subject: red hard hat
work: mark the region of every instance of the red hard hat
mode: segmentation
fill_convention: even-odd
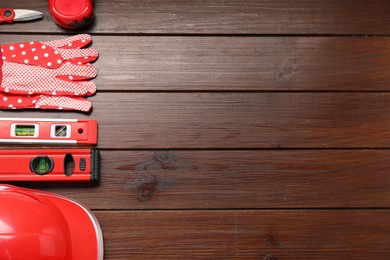
[[[64,197],[51,193],[1,184],[0,187],[0,259],[17,259],[24,260],[28,259],[51,260],[58,260],[62,259],[77,260],[103,259],[103,241],[102,234],[99,223],[90,211],[78,203]]]

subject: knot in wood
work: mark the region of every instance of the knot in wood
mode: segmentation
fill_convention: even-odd
[[[264,258],[264,260],[277,260],[279,259],[271,254],[267,254]]]
[[[143,201],[147,201],[152,199],[154,194],[158,191],[158,186],[159,186],[157,178],[154,176],[152,176],[149,180],[141,183],[136,186],[136,192],[138,200]]]
[[[268,234],[266,239],[267,239],[268,242],[272,245],[277,246],[278,244],[277,238],[273,235],[272,234]]]
[[[176,169],[177,159],[176,155],[174,153],[166,151],[160,151],[154,153],[154,160],[160,164],[163,169],[170,170]]]

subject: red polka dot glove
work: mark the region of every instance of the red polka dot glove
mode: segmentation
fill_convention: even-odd
[[[13,44],[1,45],[0,74],[0,108],[12,109],[21,108],[34,108],[67,109],[85,111],[89,111],[92,103],[81,97],[93,95],[96,91],[96,85],[90,79],[94,78],[97,74],[96,69],[88,63],[98,58],[98,52],[93,49],[80,49],[91,42],[91,37],[88,35],[77,35],[65,39],[47,42],[33,42]]]
[[[75,110],[82,111],[86,112],[90,110],[92,106],[91,102],[86,99],[82,98],[75,98],[63,96],[36,95],[18,95],[6,94],[0,93],[0,108],[3,109],[47,109],[70,110]]]
[[[1,44],[2,59],[5,61],[38,66],[49,68],[59,68],[63,63],[68,62],[79,65],[89,63],[97,59],[98,57],[98,51],[91,48],[81,49],[93,41],[92,40],[91,36],[86,34],[81,34],[63,39],[46,42],[27,42],[12,44]]]
[[[4,61],[2,68],[2,82],[0,88],[1,92],[16,94],[43,94],[54,95],[77,96],[90,96],[96,92],[96,87],[93,81],[87,81],[87,79],[93,78],[97,75],[96,70],[92,65],[86,64],[80,65],[69,63],[64,63],[58,68],[54,69],[50,69],[37,66],[28,65]]]

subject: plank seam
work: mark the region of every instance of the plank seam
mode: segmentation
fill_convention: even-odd
[[[151,209],[153,208],[147,209],[123,209],[119,208],[109,209],[96,209],[92,208],[91,210],[95,212],[107,212],[111,211],[118,212],[157,212],[178,211],[186,212],[197,211],[224,211],[228,212],[237,211],[305,211],[309,212],[322,211],[390,211],[390,207],[384,207],[386,208],[380,207],[376,208],[368,207],[361,207],[357,208],[171,208]]]

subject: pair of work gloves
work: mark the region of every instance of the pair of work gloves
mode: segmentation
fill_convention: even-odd
[[[83,48],[92,41],[91,36],[86,34],[80,34],[64,39],[45,42],[28,42],[12,44],[1,44],[0,61],[0,109],[27,109],[31,108],[40,109],[52,109],[75,110],[87,112],[91,109],[92,105],[90,101],[84,98],[95,94],[96,90],[96,85],[90,80],[97,76],[97,71],[90,63],[98,58],[98,51],[91,48]]]

